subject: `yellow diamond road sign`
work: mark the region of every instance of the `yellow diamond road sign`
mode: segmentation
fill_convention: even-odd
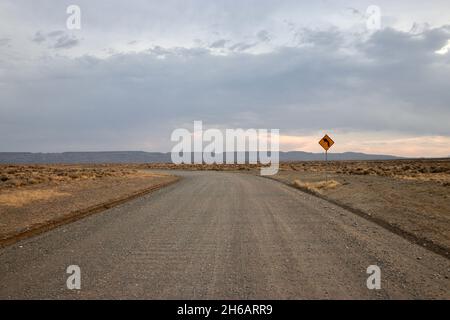
[[[327,151],[334,143],[334,141],[327,135],[325,135],[319,142],[320,145]]]

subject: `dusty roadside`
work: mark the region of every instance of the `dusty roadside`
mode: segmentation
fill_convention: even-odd
[[[83,166],[64,165],[54,166],[23,166],[5,165],[0,167],[0,246],[4,246],[31,235],[43,232],[59,225],[73,221],[85,216],[105,209],[177,181],[177,177],[171,175],[140,170],[124,165],[119,166],[109,165]]]
[[[272,178],[330,200],[336,203],[352,209],[385,226],[424,246],[429,246],[450,258],[450,160],[432,161],[415,161],[375,161],[331,162],[326,166],[321,162],[307,162],[283,164],[279,173]]]

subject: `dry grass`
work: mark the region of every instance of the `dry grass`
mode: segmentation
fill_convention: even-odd
[[[293,185],[297,187],[297,188],[309,190],[309,191],[321,193],[322,191],[330,189],[334,189],[340,185],[340,183],[335,180],[322,181],[314,182],[304,182],[300,180],[294,180]]]
[[[116,177],[131,177],[137,175],[143,175],[133,167],[114,165],[40,165],[0,165],[0,190],[2,190],[33,185],[50,183],[57,184],[68,182],[97,180],[102,179]]]
[[[56,197],[60,197],[70,195],[67,193],[61,192],[54,190],[50,189],[36,190],[22,190],[18,189],[13,191],[9,190],[1,194],[0,195],[0,206],[4,205],[10,207],[21,207],[35,201],[44,200],[48,200]]]
[[[44,165],[40,166],[0,166],[0,171],[18,181],[18,184],[0,184],[0,247],[8,243],[14,242],[18,235],[35,234],[64,222],[65,221],[73,221],[84,216],[118,204],[176,181],[176,177],[166,174],[139,170],[137,166],[117,165]],[[29,183],[30,178],[38,177],[34,183]]]
[[[102,180],[106,178],[142,176],[141,169],[196,170],[229,171],[251,172],[259,169],[261,165],[239,164],[187,164],[154,163],[150,164],[124,164],[70,165],[0,165],[0,190],[32,185],[49,183],[58,184],[62,182]],[[355,176],[381,176],[404,180],[429,181],[438,183],[446,187],[450,187],[450,159],[445,159],[437,160],[401,160],[379,161],[331,161],[326,164],[322,161],[294,162],[280,163],[280,171],[308,172],[313,173],[325,172]]]
[[[311,172],[327,172],[347,175],[368,176],[381,176],[404,180],[427,181],[436,182],[444,186],[450,186],[450,159],[444,159],[442,160],[401,160],[379,161],[331,161],[327,164],[322,161],[281,163],[281,170],[288,171]]]
[[[66,185],[100,182],[116,183],[135,178],[146,178],[158,177],[160,174],[147,172],[140,170],[135,166],[131,165],[0,165],[0,207],[18,208],[37,201],[41,201],[50,200],[70,194],[56,190],[61,186]]]
[[[407,160],[349,161],[330,161],[327,163],[320,161],[284,162],[280,164],[280,171],[292,171],[316,173],[325,172],[356,176],[379,176],[405,180],[426,181],[435,182],[446,187],[450,187],[450,159],[425,159]],[[138,165],[138,168],[161,169],[203,170],[224,171],[251,171],[259,169],[262,165],[238,164],[183,164],[179,165],[163,163],[155,163]]]

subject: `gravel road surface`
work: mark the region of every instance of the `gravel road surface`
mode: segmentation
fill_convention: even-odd
[[[408,241],[346,210],[272,180],[245,174],[201,171],[195,172],[176,172],[184,178],[176,184],[108,210],[0,250],[0,298],[53,299],[101,299],[105,298],[154,299],[321,299],[340,298],[347,299],[450,298],[450,261]],[[68,265],[78,265],[81,270],[81,290],[69,290],[66,286]],[[369,290],[366,285],[367,269],[372,264],[381,268],[381,290]]]

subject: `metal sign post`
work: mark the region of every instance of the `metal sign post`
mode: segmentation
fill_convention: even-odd
[[[319,142],[320,145],[324,148],[325,152],[325,172],[326,182],[328,182],[328,158],[327,154],[328,150],[334,143],[334,141],[326,134]]]

